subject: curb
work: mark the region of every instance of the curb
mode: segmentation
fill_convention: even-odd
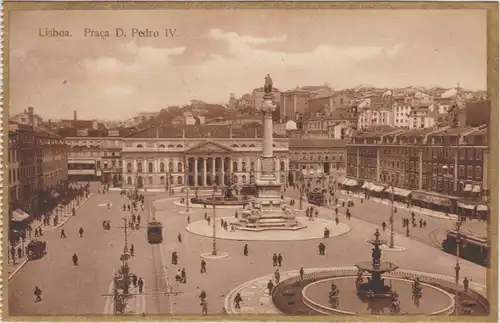
[[[8,277],[8,280],[11,280],[26,264],[28,262],[26,258]],[[75,212],[92,197],[92,194],[90,194],[88,198],[80,203],[80,204],[76,209],[75,207]],[[72,216],[69,216],[57,226],[51,228],[58,228],[65,224]],[[43,223],[36,227],[36,229],[43,226]]]

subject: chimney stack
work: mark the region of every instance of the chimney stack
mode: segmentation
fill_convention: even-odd
[[[77,119],[77,112],[78,111],[74,110],[74,121],[78,120]]]
[[[29,125],[33,126],[33,127],[35,126],[34,121],[34,108],[32,107],[28,107],[28,117]]]

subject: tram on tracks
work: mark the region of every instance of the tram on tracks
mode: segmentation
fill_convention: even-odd
[[[489,247],[487,238],[471,232],[467,233],[463,232],[459,234],[455,231],[447,231],[446,237],[442,243],[442,250],[455,256],[457,252],[457,237],[459,237],[459,256],[462,258],[483,266],[488,266],[489,262]]]
[[[163,239],[162,232],[163,226],[161,222],[154,220],[153,220],[148,223],[147,228],[147,235],[148,243],[153,244],[163,243]]]

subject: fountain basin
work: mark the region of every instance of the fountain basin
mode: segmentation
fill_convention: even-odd
[[[310,284],[302,290],[303,301],[305,305],[320,313],[330,315],[334,314],[339,315],[383,315],[391,314],[390,310],[391,298],[360,299],[357,294],[356,285],[355,287],[356,276],[345,276],[320,280]],[[440,315],[449,314],[454,308],[454,300],[453,296],[441,288],[424,283],[421,283],[422,291],[422,296],[417,303],[412,298],[412,291],[413,281],[400,278],[388,277],[384,277],[385,281],[388,285],[392,285],[392,290],[396,291],[399,295],[401,314]],[[334,308],[330,302],[328,296],[332,282],[335,282],[340,292],[338,302]]]

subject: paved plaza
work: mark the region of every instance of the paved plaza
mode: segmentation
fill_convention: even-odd
[[[331,233],[331,238],[286,239],[274,238],[288,233],[267,233],[260,239],[230,239],[226,236],[240,233],[224,231],[219,222],[221,217],[216,217],[217,249],[229,255],[223,259],[206,259],[206,272],[201,272],[201,255],[212,251],[212,226],[207,224],[203,217],[206,210],[191,208],[189,215],[191,222],[188,226],[187,215],[180,212],[185,209],[175,204],[181,196],[169,197],[166,193],[146,192],[145,197],[145,210],[139,212],[144,226],[153,215],[152,206],[156,220],[162,222],[164,242],[155,246],[147,243],[145,226],[128,233],[127,242],[134,245],[135,254],[129,261],[132,272],[145,281],[145,293],[130,300],[128,312],[147,315],[166,314],[202,314],[198,295],[203,291],[207,292],[209,314],[220,314],[227,310],[227,298],[232,296],[238,286],[246,287],[244,299],[253,299],[242,311],[250,313],[272,313],[272,307],[266,305],[266,291],[263,282],[278,269],[283,278],[296,274],[301,266],[307,271],[313,268],[352,267],[356,262],[371,259],[371,247],[367,242],[379,226],[356,217],[360,209],[353,208],[354,217],[349,220],[340,214],[340,225],[336,226],[331,210],[320,208],[320,217],[314,221],[303,220],[308,225],[313,222],[321,236],[326,224],[333,233],[336,227],[344,229],[342,234]],[[9,315],[95,315],[110,314],[110,284],[114,273],[121,264],[119,256],[123,250],[125,237],[122,218],[130,214],[121,208],[128,199],[113,191],[104,195],[93,192],[93,197],[78,210],[76,216],[70,218],[63,226],[67,239],[59,239],[59,230],[48,231],[43,238],[47,242],[48,254],[41,259],[28,262],[9,282]],[[383,252],[383,259],[397,264],[403,269],[448,276],[454,276],[455,257],[412,237],[406,237],[397,231],[395,236],[396,244],[405,248],[404,252]],[[469,278],[472,283],[486,284],[486,268],[461,260],[461,275]],[[186,272],[187,283],[175,283],[176,270],[183,268]],[[33,293],[35,285],[43,290],[42,302],[35,303]],[[234,219],[234,210],[216,210],[225,220]],[[274,253],[283,255],[281,267],[273,265],[272,257]],[[73,266],[70,258],[76,252],[81,260],[78,266]],[[326,246],[325,256],[319,255],[318,245],[322,241]],[[177,265],[172,265],[171,256],[175,250],[180,258]],[[102,230],[102,220],[111,221],[111,230]],[[191,233],[190,226],[200,226],[202,234]],[[84,227],[85,233],[83,238],[79,238],[77,230]],[[249,255],[244,257],[243,248],[248,243]],[[381,238],[387,240],[390,233],[381,231]],[[178,292],[170,296],[163,295],[168,290]],[[113,204],[109,210],[104,205],[108,203]],[[379,212],[375,206],[371,212]],[[177,241],[180,233],[182,242]]]

